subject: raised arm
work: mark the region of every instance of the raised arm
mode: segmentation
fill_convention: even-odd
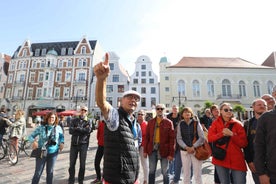
[[[105,61],[103,62],[101,62],[96,65],[95,64],[94,71],[95,75],[97,78],[95,93],[97,105],[101,110],[103,115],[107,120],[108,118],[108,113],[110,108],[111,108],[110,104],[106,101],[106,89],[107,77],[108,77],[110,72],[109,63],[109,56],[107,52],[105,55]]]

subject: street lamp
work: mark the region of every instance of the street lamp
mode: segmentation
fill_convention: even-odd
[[[181,96],[181,92],[179,90],[178,95],[177,97],[172,97],[172,101],[173,103],[175,99],[178,99],[178,106],[181,107],[181,101],[183,98],[185,102],[187,99],[187,97],[185,96]]]

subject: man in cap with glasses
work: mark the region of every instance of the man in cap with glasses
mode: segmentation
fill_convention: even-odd
[[[147,131],[144,150],[144,157],[149,157],[149,184],[155,184],[155,179],[156,167],[159,159],[161,163],[161,170],[163,177],[163,184],[169,184],[169,162],[173,160],[174,156],[175,148],[175,136],[173,122],[165,116],[165,104],[157,104],[156,107],[156,117],[148,121]]]
[[[80,115],[72,120],[70,124],[69,130],[69,134],[71,134],[71,140],[70,155],[69,180],[68,184],[73,184],[75,180],[75,166],[78,155],[79,154],[80,163],[78,177],[78,183],[81,184],[83,183],[85,172],[85,165],[87,154],[88,147],[89,143],[90,134],[92,130],[92,126],[90,121],[89,121],[87,116],[88,112],[88,108],[86,106],[82,106],[80,111]]]
[[[139,93],[135,91],[131,90],[127,91],[123,93],[120,105],[118,109],[111,106],[106,100],[106,89],[107,79],[110,72],[109,61],[109,56],[107,52],[105,56],[105,61],[97,64],[94,68],[94,72],[97,78],[96,87],[96,92],[95,90],[97,104],[101,111],[106,123],[105,130],[104,139],[105,143],[104,152],[104,158],[103,177],[105,183],[121,183],[130,184],[137,183],[137,180],[139,172],[139,145],[136,138],[138,134],[137,125],[136,127],[137,121],[133,114],[136,109],[141,97]]]

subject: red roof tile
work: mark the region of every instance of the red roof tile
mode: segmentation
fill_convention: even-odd
[[[183,57],[177,64],[169,66],[169,68],[270,68],[270,67],[258,65],[247,61],[240,58],[228,58],[210,57]]]

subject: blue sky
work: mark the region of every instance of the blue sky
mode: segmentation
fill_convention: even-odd
[[[166,56],[172,64],[177,63],[183,56],[208,57],[238,57],[260,65],[276,48],[276,30],[275,21],[276,13],[273,1],[267,0],[258,1],[254,0],[234,0],[230,1],[222,0],[142,0],[47,0],[40,1],[34,0],[19,1],[15,0],[1,1],[0,21],[1,25],[0,34],[0,52],[12,55],[18,46],[28,39],[33,43],[40,42],[71,41],[80,40],[85,34],[89,40],[98,40],[104,51],[115,51],[120,58],[120,62],[124,65],[131,62],[133,65],[127,68],[130,74],[134,72],[134,63],[139,56],[146,55],[151,58],[155,72],[158,72],[158,64],[161,57]]]

